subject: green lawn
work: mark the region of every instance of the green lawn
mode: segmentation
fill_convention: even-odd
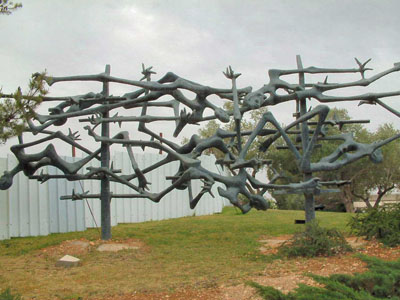
[[[267,261],[258,251],[260,245],[258,241],[261,236],[274,236],[293,233],[302,229],[304,225],[294,225],[294,219],[304,219],[304,211],[289,211],[269,210],[265,212],[252,211],[244,216],[233,208],[225,208],[222,214],[210,216],[192,217],[132,224],[120,224],[112,229],[113,238],[119,240],[131,238],[142,240],[147,246],[145,251],[123,251],[116,253],[101,253],[92,251],[82,256],[83,265],[79,268],[62,270],[54,266],[57,257],[42,255],[40,249],[60,243],[65,240],[85,238],[89,240],[99,239],[99,232],[93,229],[77,233],[55,234],[43,237],[25,238],[16,238],[0,242],[0,265],[5,264],[7,272],[0,273],[0,290],[10,286],[24,295],[44,298],[48,295],[58,294],[61,298],[76,294],[87,297],[139,290],[156,291],[177,288],[181,286],[211,286],[225,282],[240,282],[247,276],[254,275],[264,270]],[[322,226],[335,227],[343,231],[347,231],[346,225],[351,215],[342,213],[317,212],[317,218]],[[39,292],[35,287],[38,285],[47,287]],[[66,288],[68,282],[73,282],[73,288]],[[61,281],[56,281],[59,276]]]

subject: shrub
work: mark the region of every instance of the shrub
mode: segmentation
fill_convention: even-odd
[[[20,300],[22,299],[20,295],[12,295],[11,292],[10,288],[8,288],[1,293],[0,294],[0,300]]]
[[[271,198],[266,198],[267,204],[268,202],[269,209],[278,209],[277,203],[275,199]]]
[[[307,223],[304,231],[296,234],[287,242],[282,245],[279,249],[279,254],[289,257],[303,256],[303,257],[326,256],[330,256],[341,253],[352,251],[351,247],[347,242],[342,234],[337,229],[329,229],[319,226],[318,221],[314,220],[314,221]]]
[[[400,203],[393,205],[387,205],[376,208],[369,209],[362,213],[357,214],[350,220],[349,225],[353,233],[359,236],[363,236],[368,240],[375,238],[379,240],[387,246],[395,246],[400,244]]]
[[[308,275],[316,281],[324,285],[324,287],[313,287],[302,284],[294,291],[286,295],[279,291],[271,287],[262,286],[254,282],[248,283],[255,288],[260,296],[264,299],[273,300],[308,300],[313,299],[324,300],[346,300],[393,299],[400,299],[400,260],[389,262],[374,258],[362,256],[360,258],[366,262],[369,270],[364,273],[357,273],[353,275],[335,274],[328,277],[313,275]]]
[[[302,195],[292,194],[283,195],[279,194],[273,194],[273,199],[274,197],[278,209],[285,210],[304,210],[304,198]]]

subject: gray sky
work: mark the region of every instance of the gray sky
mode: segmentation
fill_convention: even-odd
[[[267,70],[273,68],[287,69],[296,67],[296,54],[301,54],[304,66],[347,68],[356,67],[354,56],[363,61],[372,58],[369,66],[375,69],[368,76],[392,67],[394,63],[400,61],[399,17],[400,1],[396,0],[323,1],[319,0],[291,1],[233,1],[210,0],[140,1],[73,0],[65,1],[45,0],[27,1],[22,0],[23,7],[9,16],[0,16],[1,38],[0,54],[2,65],[0,76],[0,85],[5,93],[12,92],[19,86],[25,88],[31,74],[46,69],[50,75],[58,76],[101,73],[106,64],[111,64],[111,75],[132,79],[141,79],[141,63],[153,66],[157,73],[153,78],[157,79],[170,70],[182,77],[207,85],[224,88],[230,88],[230,83],[221,73],[229,65],[242,74],[238,81],[239,87],[252,86],[256,90],[268,81]],[[345,106],[354,118],[371,118],[370,128],[376,128],[381,122],[391,122],[400,129],[400,120],[378,106],[366,106],[358,107],[356,102]],[[100,84],[64,83],[50,88],[50,96],[63,95],[74,95],[91,91],[98,92],[102,88]],[[393,74],[370,87],[351,91],[350,94],[372,91],[392,91],[400,89],[400,74]],[[289,123],[295,104],[287,104],[270,109],[281,123]],[[133,88],[111,85],[111,93],[115,95],[123,94]],[[173,128],[162,124],[154,130],[163,131],[164,136],[171,137]],[[5,156],[16,139],[0,147],[0,156]],[[400,110],[400,96],[385,102]],[[187,136],[198,129],[193,127],[182,133]],[[137,125],[128,128],[134,132]],[[336,82],[343,78],[333,77]]]

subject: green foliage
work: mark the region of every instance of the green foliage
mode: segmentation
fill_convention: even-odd
[[[273,194],[273,196],[276,201],[277,207],[282,210],[304,210],[304,198],[302,195],[298,194]]]
[[[302,284],[294,291],[286,295],[279,291],[271,287],[265,287],[253,282],[248,284],[254,287],[263,299],[274,300],[344,300],[394,299],[400,300],[400,260],[390,262],[381,260],[376,258],[361,256],[360,258],[367,263],[369,270],[364,273],[357,273],[353,275],[335,274],[328,277],[324,277],[315,275],[308,275],[316,281],[324,285],[324,288],[317,287],[313,287]]]
[[[22,7],[22,4],[20,3],[15,3],[11,1],[5,0],[0,0],[0,14],[7,15],[9,15],[15,10]]]
[[[363,236],[369,239],[376,238],[386,245],[391,246],[395,246],[400,244],[400,203],[393,205],[387,205],[376,208],[369,208],[366,212],[357,214],[350,220],[349,225],[353,233],[359,236]]]
[[[378,207],[382,197],[394,189],[399,187],[400,181],[400,162],[398,159],[398,153],[400,149],[400,138],[382,147],[379,151],[381,151],[383,156],[383,161],[378,164],[365,163],[352,178],[352,194],[356,197],[364,201],[368,207],[372,207],[369,201],[370,195],[373,192],[377,191],[378,198],[373,207]],[[394,136],[400,133],[392,124],[382,124],[376,132],[370,134],[370,142],[372,141],[383,140]]]
[[[19,87],[14,94],[8,95],[0,94],[1,101],[0,102],[0,142],[5,142],[11,137],[19,135],[25,129],[26,123],[29,120],[34,116],[34,112],[42,100],[42,96],[47,95],[47,90],[45,86],[45,80],[46,72],[33,74],[28,86],[29,90],[25,96]]]
[[[382,163],[374,164],[366,157],[358,160],[335,171],[313,173],[323,181],[344,180],[352,181],[351,185],[342,186],[340,194],[322,194],[316,197],[317,201],[324,204],[328,210],[341,211],[344,205],[347,211],[353,212],[353,201],[358,198],[366,201],[368,206],[370,194],[377,189],[379,194],[383,195],[398,187],[400,180],[400,163],[397,158],[400,147],[400,138],[382,147],[383,159]],[[352,132],[354,136],[355,141],[363,143],[371,143],[378,140],[382,140],[400,133],[391,124],[385,124],[380,126],[376,132],[371,132],[359,124],[346,124],[340,130],[335,126],[325,126],[325,132],[326,136],[332,136]],[[302,177],[298,170],[297,166],[294,162],[293,154],[288,150],[278,150],[271,147],[266,154],[266,158],[274,160],[272,166],[286,175],[288,181],[293,182],[301,181]],[[321,140],[317,143],[323,146],[319,148],[316,148],[311,157],[312,162],[317,162],[335,151],[343,141]],[[347,120],[351,119],[345,109],[339,109],[333,108],[330,112],[327,119],[330,120],[334,119]],[[287,199],[281,196],[273,195],[278,204],[282,203],[282,208],[287,207],[286,201],[290,204],[292,199]],[[277,141],[280,145],[285,145],[284,141],[281,139]],[[290,209],[296,209],[292,206],[289,206]],[[272,172],[268,172],[271,178]]]
[[[335,171],[313,173],[323,181],[351,181],[351,185],[343,186],[340,194],[321,194],[316,197],[318,203],[323,203],[328,210],[339,211],[345,210],[350,212],[354,211],[353,201],[357,198],[364,200],[369,205],[369,199],[371,191],[378,190],[378,196],[381,197],[397,187],[400,181],[400,164],[397,159],[397,154],[400,148],[400,138],[382,147],[384,160],[381,164],[372,164],[367,157],[362,158]],[[272,178],[276,174],[276,170],[285,177],[276,180],[276,184],[286,184],[303,180],[303,175],[296,164],[294,155],[288,150],[278,149],[274,146],[286,146],[286,142],[280,137],[265,153],[258,151],[258,146],[266,137],[257,137],[246,158],[255,158],[272,160],[272,164],[267,170],[268,177]],[[362,143],[371,143],[378,140],[382,140],[400,133],[392,125],[384,124],[375,132],[370,132],[359,124],[347,124],[343,126],[324,126],[324,136],[335,136],[351,132],[354,136],[355,141]],[[336,151],[337,147],[342,144],[341,140],[322,139],[317,142],[323,146],[314,150],[311,157],[312,162],[317,162]],[[304,209],[304,197],[297,195],[280,195],[272,195],[280,209]],[[212,120],[199,130],[199,135],[204,138],[212,136],[218,128],[231,131],[235,129],[233,120],[229,123],[222,126],[218,121]],[[254,129],[265,110],[255,110],[250,113],[252,118],[242,120],[241,127],[242,131],[250,131]],[[327,120],[351,120],[348,112],[344,109],[333,108],[329,113]],[[216,149],[208,149],[207,154],[213,153],[218,158],[222,158],[223,154]],[[297,136],[293,134],[289,136],[294,143]],[[232,110],[232,105],[227,104],[225,109]]]
[[[266,200],[268,204],[269,209],[278,209],[278,208],[277,204],[275,200],[271,198],[267,198]]]
[[[326,256],[330,256],[341,253],[352,251],[352,249],[343,236],[338,230],[324,228],[319,225],[318,221],[314,220],[314,221],[307,223],[304,231],[296,234],[286,243],[279,248],[279,254],[289,257],[294,257],[301,256],[305,257]]]
[[[235,125],[233,117],[229,123],[222,124],[221,122],[214,120],[209,121],[204,127],[199,129],[198,134],[203,138],[207,138],[213,136],[219,128],[228,131],[234,131]],[[241,132],[250,131],[254,129],[261,117],[268,110],[265,108],[261,108],[250,112],[250,119],[243,118],[241,121]],[[258,150],[259,142],[258,138],[252,143],[245,159],[250,159],[256,157],[261,158],[264,154]],[[206,154],[214,154],[216,158],[223,158],[223,153],[217,149],[212,148],[205,151]],[[227,111],[233,111],[233,103],[228,102],[224,104],[224,109]],[[245,144],[247,140],[249,135],[242,135],[242,143]],[[230,139],[228,137],[224,142],[228,144]],[[236,155],[236,149],[231,149]]]
[[[11,292],[10,288],[5,289],[1,294],[0,292],[0,300],[20,300],[22,299],[20,295],[16,294],[15,295],[11,294]]]
[[[247,286],[248,285],[255,288],[260,296],[264,299],[279,300],[284,300],[288,299],[289,300],[288,296],[284,294],[280,291],[272,287],[268,286],[263,286],[255,282],[247,282]]]

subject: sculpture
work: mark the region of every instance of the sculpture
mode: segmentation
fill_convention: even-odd
[[[306,220],[310,221],[315,217],[314,206],[314,195],[324,191],[323,186],[339,186],[347,182],[323,182],[312,176],[313,172],[337,169],[367,155],[375,162],[382,160],[378,149],[399,136],[368,145],[358,143],[348,134],[325,136],[325,126],[342,126],[347,122],[367,122],[363,120],[353,121],[327,120],[329,109],[325,104],[308,110],[306,100],[312,98],[322,102],[359,101],[363,104],[377,104],[399,116],[398,112],[379,99],[399,95],[400,91],[385,93],[371,93],[349,97],[324,95],[324,92],[352,86],[366,86],[386,75],[400,70],[399,62],[392,68],[366,79],[367,62],[362,64],[356,59],[359,68],[347,69],[303,68],[300,57],[297,55],[297,68],[292,70],[269,70],[270,82],[254,92],[251,87],[237,88],[236,80],[241,74],[235,73],[230,66],[224,74],[232,83],[232,89],[220,89],[202,85],[169,73],[157,81],[151,81],[152,69],[143,67],[141,80],[130,80],[111,76],[109,65],[102,74],[64,77],[45,77],[48,86],[58,83],[73,81],[97,81],[103,84],[102,92],[61,98],[44,97],[43,101],[60,101],[58,105],[50,109],[48,115],[36,114],[35,121],[29,121],[26,131],[45,136],[33,142],[24,143],[21,135],[18,144],[10,148],[18,160],[18,165],[0,178],[0,189],[8,189],[12,184],[13,176],[22,170],[28,177],[42,182],[54,178],[63,178],[69,180],[101,180],[101,194],[75,193],[61,197],[67,199],[101,198],[102,239],[111,239],[110,218],[110,202],[112,198],[146,198],[157,203],[173,189],[189,189],[190,208],[194,208],[203,195],[210,192],[215,181],[224,184],[226,189],[218,188],[218,193],[246,213],[252,208],[264,210],[269,207],[262,194],[272,190],[304,193],[306,201]],[[252,175],[270,162],[263,160],[245,158],[250,146],[258,136],[266,137],[259,151],[267,151],[279,137],[283,137],[287,147],[294,155],[299,171],[304,174],[304,182],[283,185],[276,184],[279,174],[266,183],[258,180]],[[222,122],[229,122],[231,117],[235,122],[235,130],[231,132],[218,129],[212,137],[203,139],[194,134],[186,144],[180,145],[160,136],[145,126],[151,122],[175,122],[174,138],[187,125],[217,119]],[[297,101],[296,120],[283,129],[271,112],[264,113],[254,131],[241,131],[241,121],[246,112],[263,107],[276,105],[289,101]],[[149,183],[146,179],[146,173],[172,161],[180,161],[180,166],[175,175],[165,178],[171,181],[171,185],[163,191],[149,191]],[[25,148],[50,142],[55,139],[59,139],[85,152],[87,156],[74,163],[68,163],[59,157],[53,144],[47,144],[43,151],[33,154],[25,154]],[[51,131],[47,128],[65,125],[70,118],[85,117],[79,121],[89,123],[84,128],[100,147],[93,151],[79,144],[79,134],[70,130],[68,134],[58,131]],[[214,173],[202,167],[199,158],[203,151],[214,146],[226,155],[216,162],[230,170],[231,176],[226,176]],[[361,79],[353,82],[339,83],[305,83],[304,74],[317,74],[321,73],[361,73]],[[119,144],[126,148],[134,174],[121,174],[110,165],[110,144]],[[158,162],[143,169],[138,168],[133,148],[157,148],[168,154]],[[342,140],[343,144],[332,154],[312,164],[310,158],[317,141],[322,139],[331,140]],[[122,131],[110,138],[109,123],[133,122],[138,123],[138,130],[148,136],[149,140],[130,139],[130,132]],[[113,97],[109,93],[109,82],[133,86],[137,89],[122,96]],[[133,192],[127,195],[110,194],[110,180],[129,186]],[[173,116],[154,116],[146,114],[149,106],[172,108]],[[118,108],[142,110],[139,116],[110,116],[110,112]],[[217,96],[220,100],[233,102],[233,111],[226,111],[207,99],[211,95]],[[36,172],[45,165],[51,165],[60,169],[65,175],[50,175]],[[190,181],[194,179],[202,179],[204,186],[198,195],[192,196]],[[295,126],[301,133],[301,145],[295,145],[288,135]],[[100,168],[88,168],[84,174],[78,173],[92,158],[101,161]],[[284,81],[281,76],[299,74],[299,83],[295,84]],[[190,91],[196,95],[194,99],[189,99],[181,90]],[[309,119],[317,117],[313,130],[309,130],[312,123]],[[213,115],[203,115],[206,108],[213,110]],[[159,99],[167,95],[173,98],[167,102]],[[275,129],[265,129],[266,123],[271,123]],[[135,177],[139,180],[137,186],[131,182]],[[239,194],[246,197],[247,201],[239,200]],[[101,133],[95,130],[101,124]],[[282,89],[286,94],[278,93]],[[244,136],[248,137],[244,144]],[[248,169],[255,170],[251,174]]]

